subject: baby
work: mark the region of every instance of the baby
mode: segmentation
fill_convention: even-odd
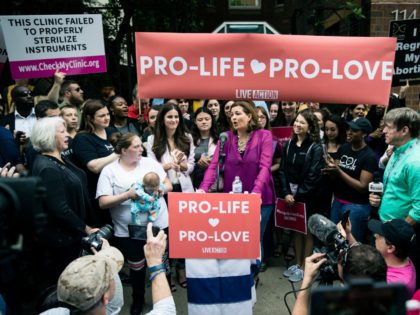
[[[139,200],[131,200],[130,204],[131,210],[132,223],[143,224],[139,219],[138,213],[143,212],[148,212],[148,222],[154,222],[158,216],[160,208],[159,198],[164,190],[164,185],[160,181],[159,175],[154,172],[148,172],[143,178],[143,182],[138,182],[133,185],[137,194],[144,203],[139,202]]]

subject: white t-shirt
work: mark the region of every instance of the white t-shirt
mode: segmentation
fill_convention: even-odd
[[[142,181],[145,174],[152,171],[158,174],[161,182],[163,182],[167,176],[167,175],[160,163],[150,158],[142,157],[134,170],[128,171],[121,167],[118,160],[117,160],[106,166],[105,166],[100,175],[97,187],[96,197],[118,195],[130,189],[133,184],[139,181]],[[114,235],[118,237],[129,237],[128,226],[131,222],[130,200],[128,200],[115,207],[110,208],[110,212],[114,225]],[[159,199],[160,205],[160,209],[158,217],[153,223],[153,225],[162,229],[168,227],[168,211],[166,203],[163,197]],[[146,223],[148,213],[144,212],[141,219]]]

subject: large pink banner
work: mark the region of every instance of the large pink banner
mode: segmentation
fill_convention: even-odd
[[[303,36],[247,34],[186,34],[164,33],[136,33],[136,58],[140,97],[188,98],[195,99],[247,99],[260,100],[313,101],[350,104],[357,103],[380,104],[387,105],[391,87],[396,38]]]

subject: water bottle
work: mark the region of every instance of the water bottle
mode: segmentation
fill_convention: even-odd
[[[232,192],[235,193],[242,193],[242,181],[241,181],[239,176],[235,176],[235,179],[233,183],[232,184]]]

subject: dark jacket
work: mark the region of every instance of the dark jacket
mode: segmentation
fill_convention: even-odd
[[[84,230],[86,226],[85,221],[86,212],[90,209],[90,203],[87,188],[87,181],[85,173],[64,157],[64,163],[52,157],[38,154],[35,159],[32,171],[32,175],[41,177],[46,190],[45,210],[48,216],[48,223],[47,227],[39,237],[49,246],[54,247],[62,247],[82,242],[81,239],[85,234]]]
[[[315,196],[319,188],[322,175],[321,170],[324,166],[323,152],[321,144],[313,143],[309,148],[306,154],[303,170],[301,174],[302,181],[299,185],[295,198],[298,201],[304,202]],[[292,194],[290,188],[290,182],[288,181],[287,170],[287,165],[286,165],[291,139],[284,145],[279,174],[280,180],[280,195],[283,199],[287,194]]]
[[[0,167],[3,167],[6,163],[10,162],[14,166],[17,164],[23,163],[20,156],[19,149],[13,137],[13,134],[7,129],[3,127],[0,127]]]
[[[9,125],[9,127],[8,129],[13,133],[15,129],[15,113],[13,112],[3,117],[0,121],[0,126],[6,127],[5,126]]]

